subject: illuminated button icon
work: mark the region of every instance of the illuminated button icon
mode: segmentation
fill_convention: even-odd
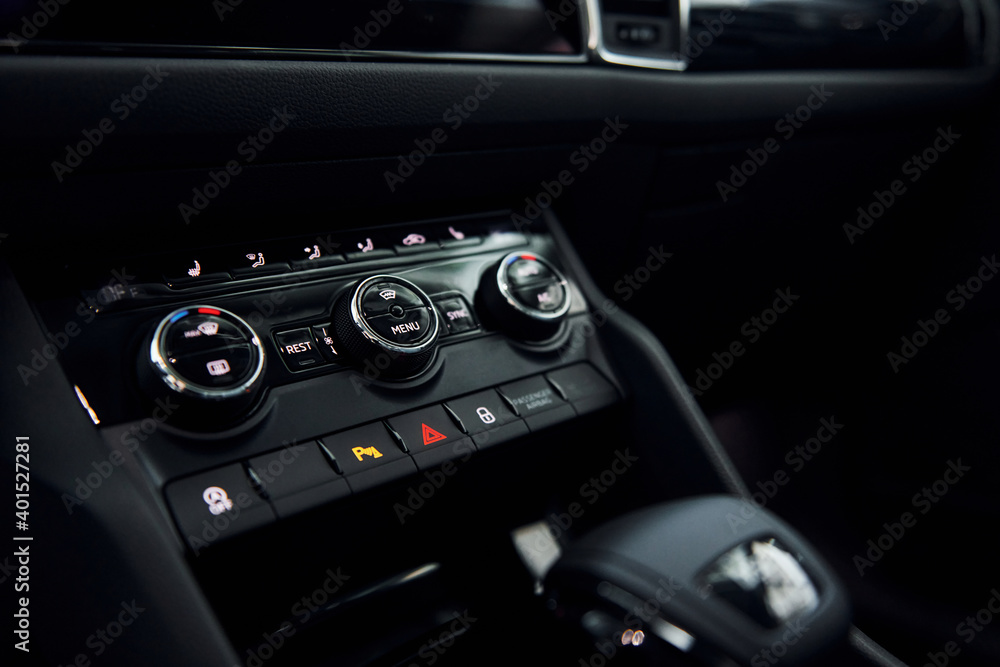
[[[203,491],[202,498],[207,505],[211,514],[218,515],[233,508],[233,503],[225,490],[220,487],[212,486],[207,488]]]
[[[228,374],[231,370],[229,362],[225,359],[211,361],[206,363],[206,367],[210,376],[220,376]]]
[[[449,225],[448,230],[452,237],[457,240],[464,240],[465,236],[464,232],[455,229]]]
[[[394,300],[396,297],[396,291],[392,289],[386,289],[379,292],[379,296],[381,296],[386,301],[390,300]]]
[[[193,278],[201,275],[201,270],[200,263],[196,260],[194,261],[195,267],[187,270],[188,275]]]
[[[438,442],[447,438],[447,436],[423,423],[422,424],[422,437],[424,446]]]
[[[644,632],[640,630],[633,631],[632,629],[626,629],[621,636],[621,644],[627,646],[627,645],[640,646],[644,640]]]
[[[522,278],[532,276],[540,275],[540,265],[535,262],[525,262],[520,264],[516,270],[516,275]]]
[[[415,233],[411,233],[405,237],[402,241],[403,245],[406,246],[421,245],[426,243],[426,237]]]
[[[211,336],[217,334],[219,328],[219,324],[217,322],[207,321],[209,322],[204,322],[198,325],[197,329],[202,333],[207,336]]]
[[[369,456],[373,458],[379,458],[383,456],[379,450],[373,446],[368,447],[355,447],[351,450],[359,462],[362,461],[364,456]]]
[[[490,411],[487,407],[481,407],[476,408],[476,414],[481,420],[484,424],[491,424],[495,422],[496,418]]]

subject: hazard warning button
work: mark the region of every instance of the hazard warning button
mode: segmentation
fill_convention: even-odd
[[[436,405],[387,419],[390,426],[400,437],[409,453],[413,455],[419,468],[432,467],[448,460],[467,458],[475,448],[470,438],[465,435],[442,406]]]

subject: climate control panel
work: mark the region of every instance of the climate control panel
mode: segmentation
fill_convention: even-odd
[[[228,425],[250,410],[265,382],[264,372],[267,353],[261,341],[270,337],[286,369],[292,374],[329,367],[377,370],[377,379],[384,382],[415,379],[430,368],[441,338],[477,331],[479,327],[473,308],[464,295],[452,292],[433,298],[413,280],[382,272],[356,280],[341,289],[321,321],[259,333],[239,315],[211,304],[189,305],[171,311],[159,321],[141,355],[139,379],[150,400],[171,392],[189,406],[183,421],[189,426],[213,429]],[[534,253],[514,252],[503,257],[496,268],[488,268],[473,290],[489,321],[511,339],[530,344],[556,339],[571,305],[569,283],[553,264]]]
[[[151,282],[99,290],[78,287],[97,313],[67,352],[63,364],[110,446],[126,446],[141,459],[191,548],[214,531],[230,536],[484,452],[513,451],[515,441],[543,443],[547,429],[617,403],[622,395],[590,316],[590,307],[553,239],[540,224],[527,232],[493,223],[450,222],[331,234],[329,245],[361,235],[376,248],[343,253],[337,261],[276,262],[280,248],[307,249],[304,238],[247,243],[281,271],[228,272],[226,279],[157,282],[161,261],[145,272]],[[227,256],[225,248],[193,256],[204,266],[213,255]],[[52,305],[50,324],[65,321],[67,312]],[[379,238],[403,238],[402,245],[378,247]],[[125,258],[114,263],[128,267],[141,260]],[[451,239],[434,234],[439,226]]]

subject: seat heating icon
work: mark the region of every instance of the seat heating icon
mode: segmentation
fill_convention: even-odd
[[[221,359],[213,361],[207,362],[206,367],[210,375],[215,376],[220,376],[228,374],[231,370],[229,362],[225,359]]]

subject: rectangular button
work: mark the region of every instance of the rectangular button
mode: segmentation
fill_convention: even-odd
[[[261,276],[281,274],[289,271],[290,267],[288,263],[282,262],[275,262],[253,267],[232,268],[230,271],[234,279],[243,279]]]
[[[500,393],[506,397],[513,406],[518,415],[523,418],[558,407],[565,404],[565,402],[543,376],[539,375],[498,387]]]
[[[313,339],[309,328],[301,328],[275,334],[275,342],[281,356],[287,367],[292,371],[304,370],[322,365],[324,360]]]
[[[338,360],[339,354],[335,346],[334,340],[332,336],[332,328],[330,323],[326,323],[319,325],[315,325],[311,327],[314,339],[321,354],[328,361],[334,362]]]
[[[400,449],[381,422],[377,422],[322,438],[322,442],[333,455],[344,472],[351,488],[356,492],[417,471],[416,467],[412,460]]]
[[[552,409],[530,415],[524,416],[524,422],[533,433],[562,422],[568,421],[576,417],[576,413],[571,405],[564,403]]]
[[[458,417],[468,434],[473,435],[517,421],[517,417],[493,388],[463,397],[447,401],[447,405]]]
[[[226,270],[227,266],[219,252],[210,250],[177,253],[162,257],[154,261],[159,267],[166,283],[172,287],[183,287],[227,281],[231,278]]]
[[[392,236],[395,251],[400,254],[407,254],[417,252],[433,250],[437,250],[439,246],[436,238],[425,230],[415,229],[401,229],[394,232]]]
[[[509,423],[504,424],[498,428],[488,430],[477,434],[473,436],[473,440],[479,450],[483,450],[487,448],[525,436],[530,432],[524,420],[517,419]]]
[[[447,328],[449,333],[455,334],[475,329],[477,325],[471,309],[462,297],[450,297],[436,302],[436,305],[441,316],[441,319]]]
[[[474,445],[454,423],[444,409],[439,404],[393,417],[388,420],[390,427],[399,434],[409,452],[413,455],[418,467],[422,469],[435,466],[449,459],[467,457],[470,452],[474,450]]]
[[[251,459],[250,466],[256,473],[279,517],[284,518],[296,513],[350,495],[350,489],[346,481],[334,471],[315,443],[292,445],[291,446]]]
[[[451,224],[439,224],[437,230],[437,237],[441,246],[446,248],[474,246],[482,243],[482,237],[477,226],[470,222],[455,221]]]
[[[230,280],[230,274],[226,272],[215,272],[213,273],[202,273],[195,277],[187,276],[175,276],[177,277],[164,276],[164,281],[170,288],[185,288],[199,285],[225,282]]]
[[[369,232],[345,236],[343,247],[347,261],[358,261],[395,256],[394,251],[381,234]]]
[[[588,364],[582,363],[547,373],[547,377],[573,405],[578,414],[584,414],[616,403],[620,398],[617,390],[598,371]]]
[[[276,256],[275,259],[290,260],[291,265],[294,270],[306,270],[342,264],[346,261],[344,257],[340,252],[341,244],[333,240],[329,234],[325,238],[320,236],[295,238],[281,243],[277,247],[282,256]]]
[[[196,554],[211,544],[268,524],[275,520],[275,515],[270,505],[255,492],[242,465],[236,463],[171,482],[165,487],[165,494],[181,533]]]
[[[329,267],[345,263],[346,261],[345,257],[339,254],[333,254],[317,257],[314,259],[309,259],[295,260],[291,262],[292,269],[298,271]]]

